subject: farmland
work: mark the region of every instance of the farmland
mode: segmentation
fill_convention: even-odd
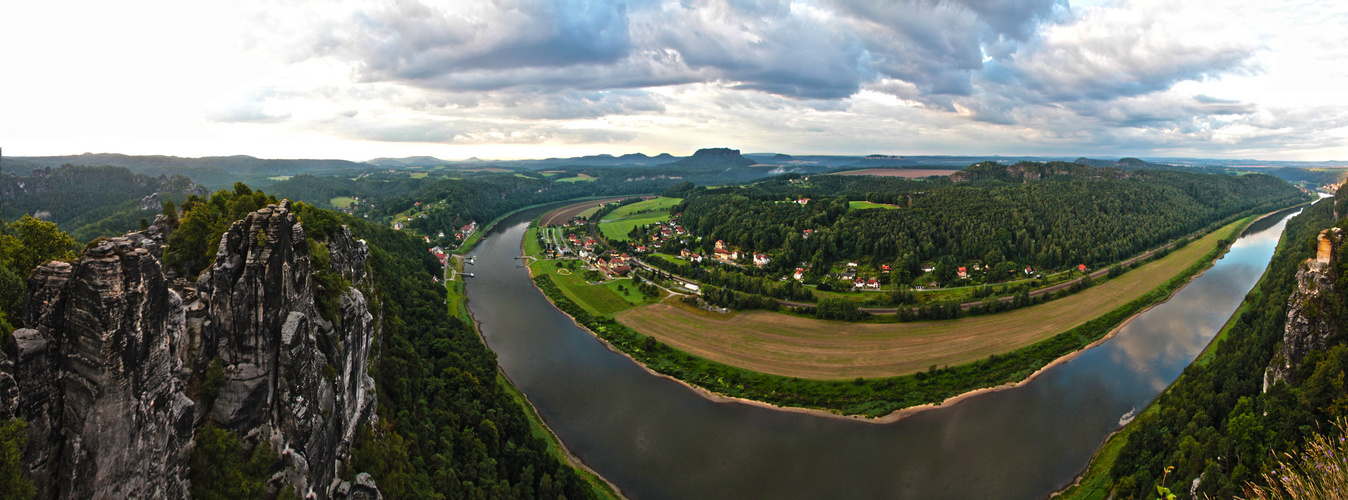
[[[1210,254],[1221,240],[1243,224],[1238,222],[1210,234],[1158,260],[1146,264],[1108,282],[1067,297],[1010,312],[952,320],[891,324],[831,322],[762,311],[745,311],[723,320],[708,319],[662,303],[617,314],[617,320],[684,352],[749,370],[784,376],[820,379],[837,379],[885,377],[915,373],[936,365],[959,365],[1025,347],[1092,320],[1095,314],[1113,311],[1151,292]]]

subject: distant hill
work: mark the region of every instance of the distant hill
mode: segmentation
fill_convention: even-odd
[[[348,170],[358,170],[370,168],[369,164],[342,160],[320,159],[263,159],[244,155],[194,158],[158,155],[144,156],[109,153],[86,153],[79,155],[5,158],[4,162],[16,161],[22,164],[44,167],[58,167],[62,165],[107,166],[123,167],[135,172],[153,176],[182,174],[213,188],[227,187],[237,180],[243,180],[252,185],[271,176],[293,175],[303,173]],[[29,170],[13,172],[26,175]]]
[[[1167,164],[1161,164],[1148,162],[1137,158],[1130,157],[1112,161],[1110,160],[1098,160],[1081,157],[1073,162],[1094,167],[1115,167],[1122,168],[1126,170],[1149,169],[1173,169],[1177,167]]]
[[[378,158],[366,161],[365,163],[381,167],[431,167],[447,165],[454,163],[460,163],[428,156],[414,156],[403,158]]]

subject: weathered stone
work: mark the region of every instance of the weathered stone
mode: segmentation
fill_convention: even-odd
[[[1336,261],[1343,238],[1340,228],[1331,228],[1320,232],[1317,243],[1317,254],[1302,264],[1296,275],[1297,288],[1288,299],[1287,316],[1282,344],[1274,356],[1265,374],[1264,391],[1280,380],[1287,379],[1311,350],[1325,350],[1327,339],[1339,328],[1326,299],[1335,293],[1334,279],[1331,273],[1331,263]]]
[[[288,484],[305,497],[330,498],[338,493],[337,467],[348,454],[359,425],[374,418],[374,382],[367,374],[376,324],[362,293],[356,287],[340,293],[340,316],[333,325],[317,314],[308,245],[303,228],[285,201],[250,214],[223,234],[214,263],[192,284],[180,279],[171,290],[158,261],[170,230],[161,215],[150,229],[102,241],[87,249],[76,264],[53,262],[38,268],[29,278],[26,328],[15,332],[14,356],[0,352],[0,416],[13,414],[29,421],[29,441],[22,460],[41,498],[186,498],[187,470],[194,429],[208,418],[183,392],[184,381],[219,358],[226,376],[208,417],[243,436],[250,447],[267,442],[282,461],[270,487],[275,492]],[[359,287],[364,285],[368,249],[344,228],[330,238],[331,268]],[[380,498],[372,479],[347,486],[352,498]]]

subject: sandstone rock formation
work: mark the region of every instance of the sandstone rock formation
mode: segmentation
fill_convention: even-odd
[[[378,325],[364,297],[368,248],[344,227],[322,244],[331,252],[327,271],[342,275],[351,288],[325,291],[315,285],[309,238],[287,202],[261,209],[234,223],[222,237],[214,263],[195,283],[167,281],[159,262],[169,229],[161,217],[149,230],[96,242],[73,264],[54,261],[36,269],[29,280],[25,329],[17,330],[9,354],[0,349],[0,418],[21,417],[29,422],[29,439],[22,460],[41,498],[185,498],[188,494],[188,463],[195,428],[209,419],[243,436],[250,446],[268,443],[281,461],[268,486],[273,493],[288,485],[307,498],[379,498],[372,478],[363,474],[354,485],[336,478],[360,425],[374,418],[374,381],[366,374]],[[192,401],[183,388],[218,360],[226,376],[214,401]],[[337,297],[340,307],[325,316],[315,304],[315,291]]]

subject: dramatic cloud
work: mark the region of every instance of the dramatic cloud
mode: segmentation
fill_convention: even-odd
[[[409,154],[521,157],[636,150],[687,153],[698,147],[724,145],[759,151],[859,153],[980,153],[1094,155],[1255,155],[1317,158],[1343,154],[1348,103],[1339,89],[1348,84],[1348,8],[1330,3],[1133,0],[1103,0],[1084,7],[1065,0],[429,0],[339,1],[251,2],[199,13],[175,3],[132,9],[98,8],[88,23],[60,29],[34,21],[0,32],[0,53],[19,74],[45,74],[29,67],[48,60],[113,74],[134,67],[136,78],[102,80],[101,88],[78,83],[90,72],[56,71],[38,83],[16,78],[0,99],[26,129],[4,128],[7,137],[53,137],[62,126],[41,127],[42,108],[18,96],[43,94],[45,101],[67,100],[108,119],[144,116],[143,134],[192,130],[197,144],[228,133],[279,146],[299,140],[347,151],[377,151],[388,146]],[[0,8],[7,19],[59,19],[59,8],[36,5]],[[171,13],[180,29],[162,37],[158,12]],[[90,34],[84,41],[49,36],[53,32]]]

